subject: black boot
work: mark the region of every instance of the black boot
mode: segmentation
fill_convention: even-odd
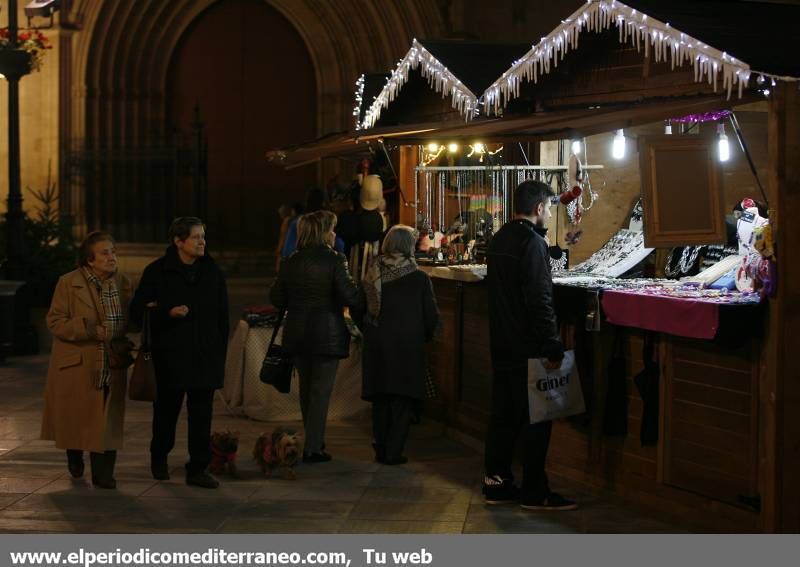
[[[105,451],[106,464],[107,470],[107,476],[116,487],[116,481],[114,477],[115,465],[116,464],[117,450]]]
[[[385,446],[379,445],[375,442],[373,442],[372,447],[375,453],[375,461],[382,464],[385,459]]]
[[[170,478],[168,462],[166,458],[162,459],[151,458],[151,473],[154,479],[163,481],[171,479]]]
[[[98,488],[111,489],[116,489],[116,482],[113,476],[113,469],[116,458],[116,451],[107,451],[103,453],[90,452],[90,457],[92,472],[92,485]]]
[[[68,449],[66,450],[68,465],[68,470],[73,478],[81,478],[84,474],[85,466],[83,456],[83,451],[78,449]]]
[[[190,470],[187,466],[186,471],[186,483],[187,485],[210,489],[216,489],[219,485],[219,481],[210,474],[204,470]]]

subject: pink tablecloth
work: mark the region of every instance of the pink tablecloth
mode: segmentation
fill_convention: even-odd
[[[677,297],[669,297],[637,293],[629,291],[615,291],[607,290],[602,293],[602,306],[606,319],[613,324],[639,328],[692,338],[711,339],[715,337],[719,324],[719,304]]]

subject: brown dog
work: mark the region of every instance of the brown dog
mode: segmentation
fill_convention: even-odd
[[[271,434],[267,433],[262,434],[257,440],[253,452],[254,459],[258,462],[265,477],[271,477],[273,469],[280,467],[284,467],[284,478],[293,480],[297,478],[294,468],[298,461],[300,454],[301,436],[293,430],[278,426]]]
[[[238,448],[238,440],[239,436],[238,432],[224,431],[226,432],[214,432],[211,437],[210,446],[211,444],[212,459],[209,465],[209,471],[216,474],[222,474],[226,473],[235,479],[238,475],[235,461]]]

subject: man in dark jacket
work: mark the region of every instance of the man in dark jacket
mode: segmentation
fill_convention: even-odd
[[[206,254],[205,228],[202,221],[195,217],[181,217],[172,222],[169,233],[172,242],[163,256],[146,267],[131,305],[131,320],[141,322],[145,309],[151,309],[152,346],[157,385],[157,399],[154,403],[153,434],[150,448],[152,476],[160,481],[169,479],[168,455],[174,446],[177,422],[185,396],[187,400],[189,461],[186,465],[186,484],[215,489],[219,482],[205,471],[211,459],[210,438],[214,391],[223,385],[225,357],[228,337],[228,299],[224,276],[212,258]]]
[[[514,194],[514,219],[503,226],[492,238],[487,252],[491,354],[493,371],[492,398],[485,453],[485,473],[483,491],[486,502],[492,504],[521,500],[521,506],[526,509],[557,510],[575,509],[575,503],[549,490],[544,467],[553,422],[530,424],[527,388],[527,360],[533,358],[547,358],[548,365],[557,367],[563,356],[563,346],[559,337],[552,297],[552,284],[545,224],[550,217],[552,190],[548,185],[537,181],[526,181],[518,186]],[[523,434],[524,450],[522,492],[514,485],[511,467],[516,437],[521,428]]]

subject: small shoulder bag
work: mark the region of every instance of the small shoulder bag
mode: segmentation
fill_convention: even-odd
[[[152,356],[151,343],[151,308],[146,308],[144,313],[140,348],[134,364],[128,388],[128,398],[135,401],[148,401],[152,402],[156,401],[157,395],[157,390],[155,372]]]

